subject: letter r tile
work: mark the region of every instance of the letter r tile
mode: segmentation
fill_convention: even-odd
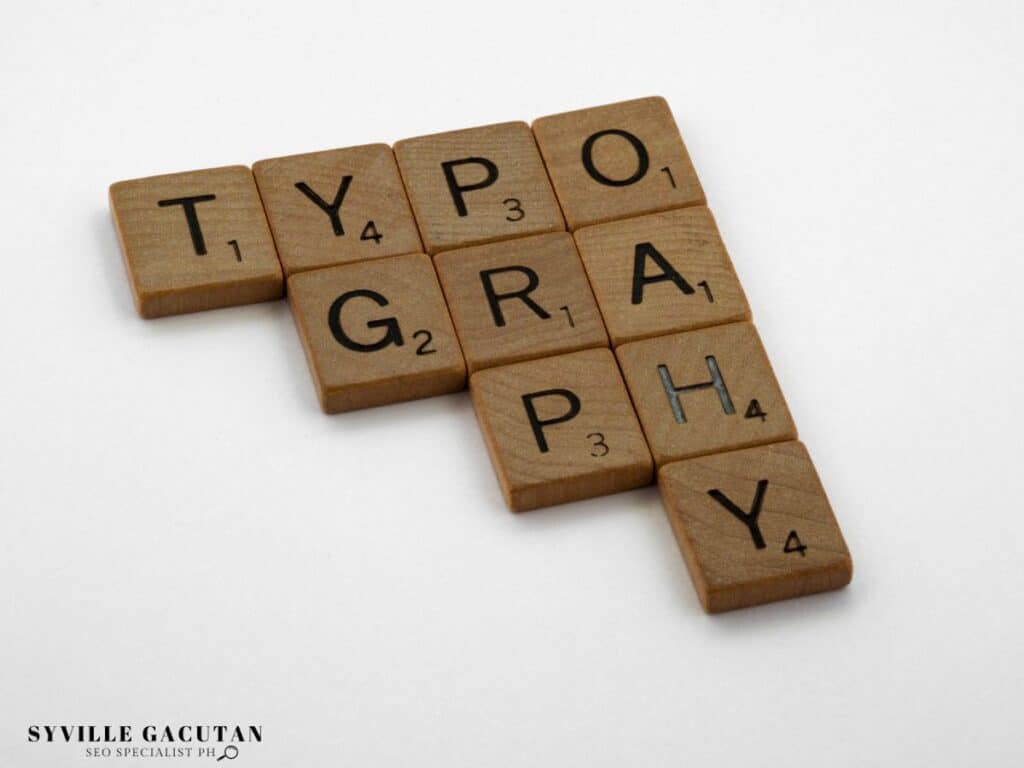
[[[608,338],[588,281],[571,236],[563,231],[443,252],[437,255],[434,260],[462,346],[470,373],[489,367],[594,347],[608,347]]]
[[[323,411],[334,413],[448,393],[464,388],[466,377],[465,363],[430,258],[423,254],[412,254],[296,273],[288,278],[289,300]]]
[[[669,107],[662,97],[650,97],[543,117],[534,121],[533,129],[549,174],[571,230],[591,224],[703,203],[704,193]]]
[[[851,582],[853,563],[825,492],[804,444],[792,441],[706,456],[668,464],[660,469],[658,479],[665,509],[705,611],[715,613],[840,588]]]
[[[508,507],[516,512],[622,491],[648,484],[653,474],[651,457],[612,353],[606,349],[593,349],[483,370],[472,375],[470,387],[476,413]]]
[[[432,254],[438,251],[528,235],[564,230],[564,220],[529,126],[522,122],[511,122],[408,139],[395,143],[395,154],[427,251]]]
[[[751,323],[742,322],[632,342],[616,348],[616,354],[656,463],[659,467],[670,462],[701,455],[797,438],[796,428],[756,329]]]
[[[117,182],[109,188],[110,203],[138,313],[146,319],[280,298],[283,291],[282,272],[252,173],[246,166],[231,166]]]

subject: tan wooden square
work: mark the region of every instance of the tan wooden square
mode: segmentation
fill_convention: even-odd
[[[139,315],[152,318],[281,298],[283,291],[283,276],[253,176],[246,166],[232,166],[115,182],[109,189],[110,204]]]
[[[612,353],[605,349],[592,349],[485,370],[472,375],[470,387],[474,405],[507,505],[515,512],[626,490],[648,484],[653,476],[651,458]]]
[[[427,251],[432,254],[443,250],[533,234],[564,230],[565,224],[529,126],[522,122],[511,122],[408,139],[395,144],[395,153]]]
[[[659,470],[658,480],[666,511],[705,611],[713,613],[841,588],[852,579],[852,559],[809,454],[802,442],[792,441],[670,463]]]
[[[334,413],[453,392],[465,387],[466,373],[463,358],[429,257],[423,254],[411,254],[298,273],[288,277],[289,300],[324,412]]]
[[[736,323],[629,343],[615,349],[621,368],[657,465],[700,455],[796,438],[797,431],[755,327],[749,323]]]
[[[391,148],[385,144],[368,145],[261,160],[254,164],[253,170],[286,276],[300,271],[388,256],[422,252],[422,244]]]
[[[597,225],[577,230],[574,236],[611,338],[614,345],[663,334],[750,319],[750,309],[711,212],[704,205]]]
[[[570,229],[601,222],[703,203],[704,193],[669,107],[662,97],[650,97],[543,117],[534,121],[533,130]]]
[[[489,367],[588,348],[608,346],[608,338],[588,281],[571,236],[567,233],[551,233],[439,253],[435,258],[435,264],[470,372]]]

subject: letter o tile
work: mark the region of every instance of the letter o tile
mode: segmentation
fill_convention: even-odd
[[[587,225],[703,203],[704,193],[668,104],[660,97],[651,97],[542,117],[533,122],[533,131],[571,231]]]

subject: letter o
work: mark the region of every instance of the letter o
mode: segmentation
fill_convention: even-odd
[[[596,181],[607,186],[622,187],[634,184],[645,176],[649,168],[649,156],[643,142],[633,134],[627,131],[619,129],[607,129],[593,134],[587,138],[582,147],[581,157],[584,167],[589,175]],[[637,155],[637,168],[631,176],[623,179],[612,179],[599,172],[593,162],[593,149],[596,141],[605,136],[618,136],[627,140],[633,148]]]

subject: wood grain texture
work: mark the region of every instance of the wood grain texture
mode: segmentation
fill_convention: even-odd
[[[374,144],[261,160],[254,164],[253,171],[286,276],[300,271],[395,255],[423,252],[420,237],[391,148],[385,144]]]
[[[109,189],[110,204],[138,312],[145,319],[281,298],[283,291],[283,275],[251,170],[244,166],[230,166],[116,182]]]
[[[543,117],[534,121],[533,129],[545,163],[570,229],[597,223],[680,207],[705,203],[704,193],[670,109],[662,97],[649,97]]]
[[[288,278],[289,300],[324,412],[334,413],[459,391],[465,386],[466,369],[455,333],[429,257],[423,254],[411,254],[298,273]]]
[[[696,206],[577,229],[574,236],[613,344],[617,345],[654,336],[750,319],[749,305],[712,215],[706,206]]]
[[[705,611],[714,613],[841,588],[851,581],[853,563],[825,492],[804,444],[792,441],[702,457],[665,465],[658,472],[659,487],[669,519]]]
[[[592,349],[475,372],[470,380],[471,394],[483,434],[506,501],[512,511],[522,511],[622,491],[648,484],[652,477],[652,461],[611,351],[604,349]],[[577,398],[578,413],[572,407],[572,397]]]
[[[470,373],[489,367],[589,348],[608,346],[608,338],[588,281],[571,236],[567,233],[552,233],[439,253],[434,260]]]
[[[736,323],[629,343],[616,348],[618,360],[657,465],[701,455],[797,438],[797,431],[757,331],[751,323]],[[714,368],[718,373],[721,389],[715,387]],[[674,389],[685,389],[675,396],[671,394]]]
[[[408,139],[395,143],[395,153],[426,249],[431,254],[448,249],[534,234],[564,230],[565,224],[529,126],[522,122],[511,122]]]

